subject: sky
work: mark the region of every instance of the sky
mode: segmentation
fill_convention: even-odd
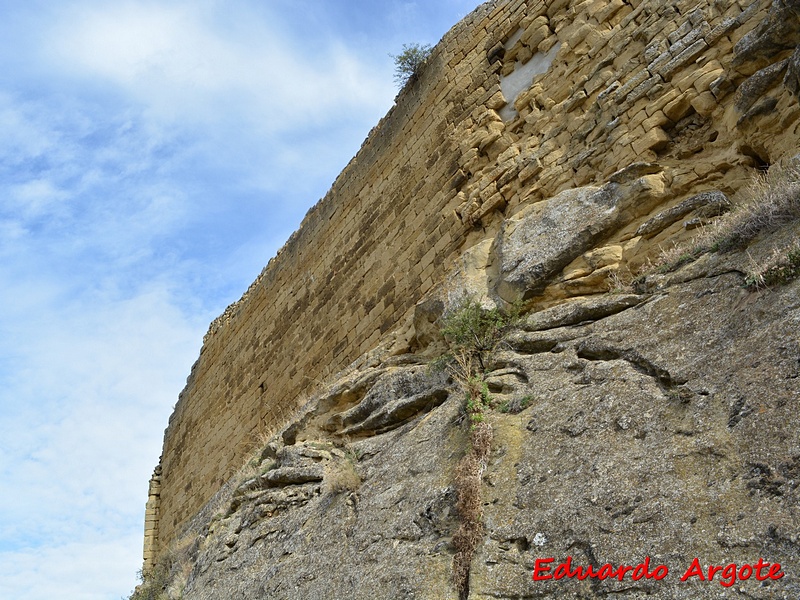
[[[158,461],[167,420],[197,356],[210,321],[240,297],[359,148],[367,133],[391,107],[396,93],[391,54],[401,53],[403,43],[435,44],[447,30],[477,6],[479,0],[114,0],[0,0],[0,499],[0,598],[23,600],[118,600],[131,594],[142,562],[143,521],[148,481]]]

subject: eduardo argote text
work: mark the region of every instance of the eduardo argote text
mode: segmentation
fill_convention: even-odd
[[[554,558],[536,558],[532,579],[536,581],[558,580],[575,578],[579,580],[592,579],[601,580],[617,578],[620,582],[627,578],[633,581],[644,579],[660,581],[670,575],[667,565],[651,565],[651,560],[649,556],[637,565],[618,565],[604,564],[600,566],[574,566],[572,557],[568,556],[564,561],[556,564]],[[694,558],[691,564],[680,577],[680,581],[684,582],[692,580],[715,582],[724,587],[731,587],[737,580],[742,581],[754,578],[759,581],[776,580],[785,577],[780,564],[767,562],[762,557],[752,564],[702,565],[698,558]]]

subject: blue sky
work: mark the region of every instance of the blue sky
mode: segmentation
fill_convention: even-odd
[[[141,562],[143,517],[148,480],[160,453],[163,431],[210,322],[244,291],[330,185],[395,99],[391,53],[401,52],[403,42],[436,43],[445,32],[478,4],[477,0],[400,1],[384,0],[194,0],[188,1],[0,0],[0,445],[0,597],[27,600],[56,598],[118,600],[133,589]]]

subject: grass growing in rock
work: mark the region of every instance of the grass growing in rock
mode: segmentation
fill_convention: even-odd
[[[351,447],[346,447],[344,458],[334,458],[326,467],[323,482],[323,489],[326,494],[336,494],[356,491],[360,486],[362,481],[356,467],[357,463],[359,459],[357,451]]]
[[[800,277],[800,242],[796,241],[788,247],[773,250],[771,256],[762,264],[755,264],[747,275],[745,282],[748,289],[757,289],[785,284]]]
[[[459,526],[453,538],[453,542],[456,552],[453,561],[453,582],[461,600],[466,600],[469,595],[469,578],[473,556],[484,534],[481,508],[482,504],[481,482],[490,455],[493,433],[491,425],[484,421],[471,424],[470,435],[470,448],[466,455],[460,460],[456,468],[454,481],[457,492],[457,509],[460,521]]]
[[[530,395],[526,395],[520,398],[512,398],[512,399],[502,403],[499,407],[500,412],[506,414],[518,414],[530,406],[533,401],[533,397]]]
[[[459,516],[459,526],[453,538],[456,551],[453,561],[453,583],[461,600],[469,597],[469,579],[472,560],[478,545],[483,537],[481,482],[490,454],[493,436],[492,426],[486,421],[486,414],[493,403],[485,378],[486,364],[490,354],[495,351],[505,330],[518,316],[518,309],[510,315],[502,312],[498,308],[485,309],[473,298],[466,297],[440,320],[440,330],[450,350],[439,362],[445,365],[464,392],[464,410],[469,426],[469,448],[456,467],[454,481],[457,492],[457,509]]]
[[[757,177],[743,193],[744,201],[724,219],[720,221],[710,240],[710,250],[726,251],[743,249],[759,234],[776,230],[783,225],[800,219],[800,163],[775,164],[765,173]]]
[[[183,600],[183,591],[191,571],[192,559],[196,556],[198,549],[198,541],[196,537],[188,536],[178,541],[162,554],[150,570],[138,572],[141,582],[131,594],[128,600]]]
[[[636,277],[631,277],[629,281],[616,280],[609,283],[612,291],[634,291],[648,275],[670,273],[698,259],[701,255],[712,252],[722,253],[745,250],[759,235],[776,231],[785,225],[800,221],[800,159],[773,165],[769,170],[756,176],[751,184],[739,192],[739,200],[733,210],[702,231],[695,239],[692,245],[676,245],[663,251],[660,256]],[[800,277],[800,245],[797,241],[774,247],[769,257],[760,264],[751,259],[751,265],[745,276],[745,285],[751,289],[785,284]]]

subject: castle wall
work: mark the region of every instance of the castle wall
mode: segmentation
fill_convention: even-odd
[[[277,431],[301,405],[308,391],[373,347],[410,315],[416,302],[442,278],[452,262],[476,238],[497,227],[501,217],[567,188],[605,181],[612,173],[639,161],[670,166],[671,203],[699,190],[714,188],[733,194],[756,166],[787,154],[800,124],[797,100],[788,93],[769,95],[782,79],[771,80],[748,107],[737,88],[761,69],[789,57],[793,48],[779,49],[756,60],[736,60],[736,44],[769,15],[768,0],[628,0],[507,0],[484,4],[448,33],[435,49],[421,77],[400,94],[395,106],[370,134],[363,147],[244,296],[213,323],[165,433],[157,510],[148,511],[146,566],[239,467],[258,441]],[[549,66],[509,105],[501,94],[500,79],[544,57]],[[768,109],[752,110],[771,97]]]

